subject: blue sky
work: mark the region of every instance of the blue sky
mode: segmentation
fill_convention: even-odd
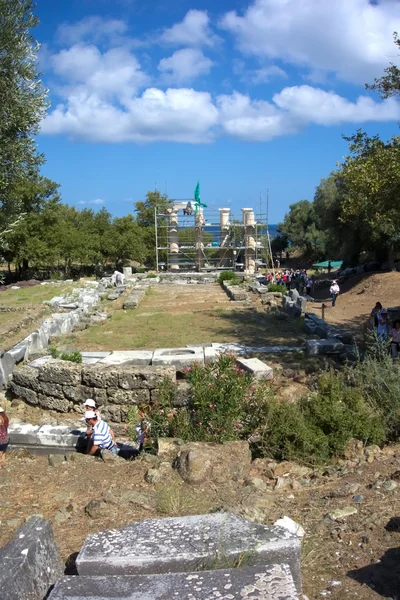
[[[252,2],[192,0],[67,0],[38,0],[37,12],[41,23],[34,33],[42,45],[40,56],[41,68],[52,104],[37,141],[47,160],[43,173],[60,183],[63,200],[78,207],[107,208],[114,216],[124,215],[156,185],[174,199],[191,197],[198,178],[201,182],[202,201],[213,207],[230,205],[236,214],[245,206],[259,207],[260,192],[270,191],[270,223],[281,221],[290,204],[304,198],[311,199],[321,178],[327,176],[346,152],[347,146],[340,134],[350,135],[360,127],[385,139],[398,132],[400,105],[395,99],[383,101],[375,94],[365,90],[364,84],[381,75],[386,65],[397,59],[392,33],[400,30],[400,4],[399,0],[256,0]]]

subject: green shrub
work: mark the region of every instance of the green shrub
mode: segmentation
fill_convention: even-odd
[[[61,360],[73,362],[78,364],[82,363],[82,354],[78,351],[73,351],[71,352],[61,352],[60,356]]]
[[[155,273],[148,273],[146,276],[146,278],[157,278],[158,275]]]
[[[286,293],[286,286],[283,284],[269,284],[268,287],[268,292],[278,292],[284,294]]]
[[[82,363],[82,354],[78,351],[67,352],[58,350],[54,344],[49,347],[49,352],[53,358],[59,358],[62,360],[78,363]]]
[[[226,271],[222,271],[219,275],[218,279],[218,283],[222,284],[225,281],[230,282],[228,283],[236,285],[240,283],[236,273],[233,271],[228,270]]]

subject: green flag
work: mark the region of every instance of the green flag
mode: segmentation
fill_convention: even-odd
[[[195,207],[195,211],[197,212],[199,207],[207,208],[207,205],[202,203],[201,204],[200,195],[200,182],[198,181],[195,189],[194,192]]]

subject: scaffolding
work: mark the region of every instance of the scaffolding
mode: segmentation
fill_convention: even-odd
[[[269,235],[267,214],[260,211],[257,215],[252,208],[241,208],[242,215],[234,215],[229,208],[196,206],[192,199],[172,199],[169,207],[161,215],[155,208],[155,225],[157,270],[188,271],[239,270],[251,274],[263,269],[274,269],[270,237]]]

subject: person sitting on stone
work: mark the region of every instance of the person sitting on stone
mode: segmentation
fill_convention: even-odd
[[[98,408],[96,405],[95,401],[90,398],[85,401],[83,406],[84,406],[85,411],[90,410],[91,410],[96,413],[98,421],[102,420],[102,417]],[[93,433],[93,429],[92,427],[88,427],[86,431],[86,434],[87,438],[91,438]],[[114,443],[116,443],[115,436],[113,430],[110,428],[111,433]]]
[[[85,411],[84,417],[88,426],[92,428],[92,435],[88,445],[87,454],[92,455],[101,455],[103,451],[107,450],[117,456],[119,449],[115,442],[110,428],[106,422],[101,419],[99,420],[96,413],[92,410]]]

